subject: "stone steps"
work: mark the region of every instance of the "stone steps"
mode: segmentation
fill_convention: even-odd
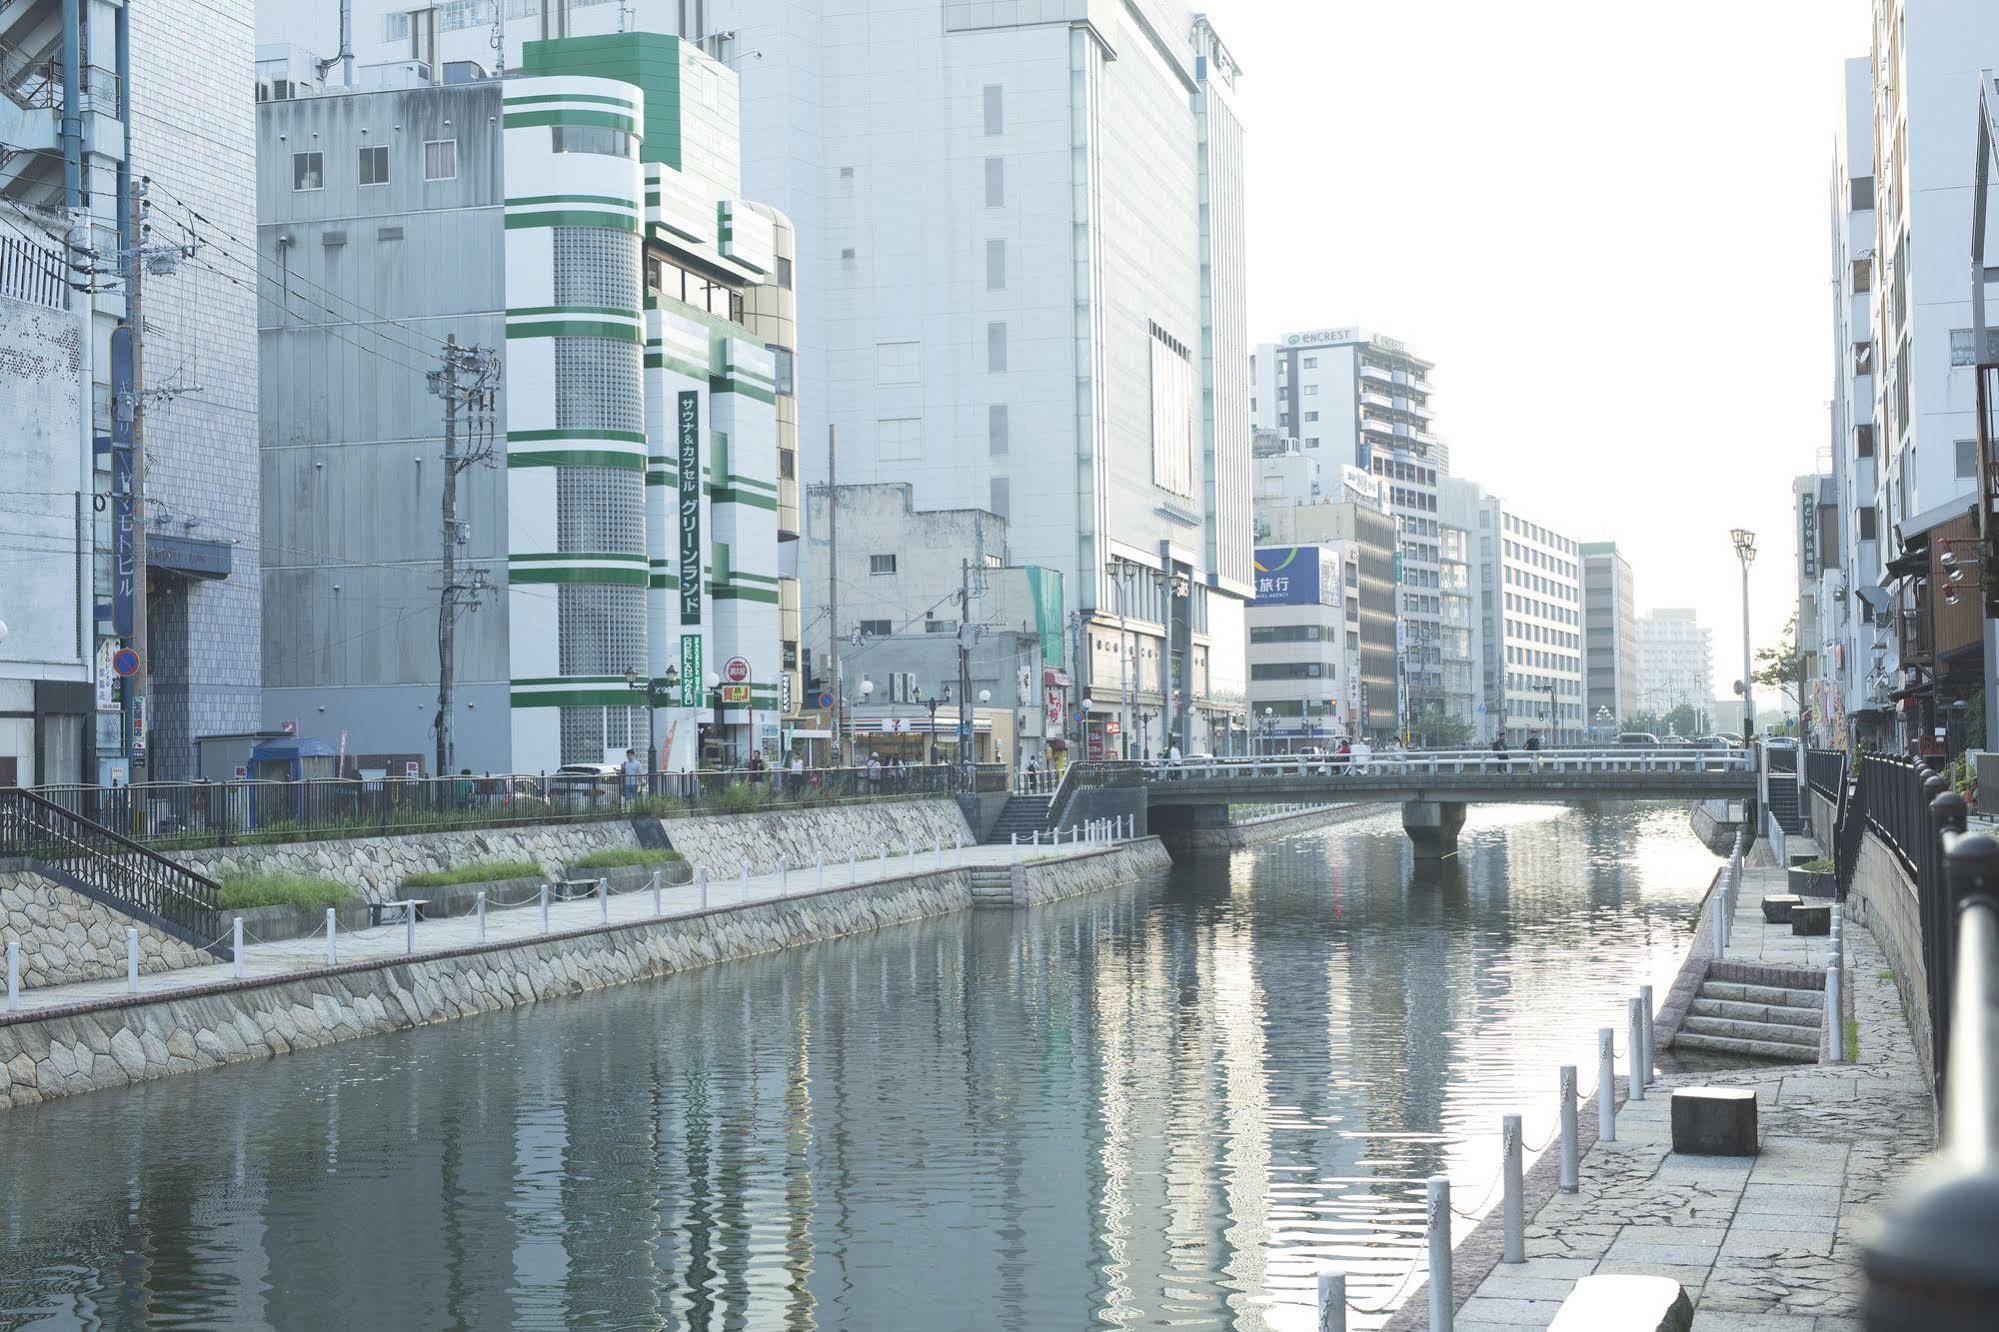
[[[1816,1060],[1818,1043],[1818,1024],[1802,1025],[1690,1015],[1682,1023],[1681,1031],[1697,1035],[1730,1038],[1756,1042],[1808,1046]]]
[[[1807,1008],[1816,1013],[1823,1006],[1823,993],[1818,990],[1751,984],[1708,979],[1701,985],[1698,998],[1762,1005]]]
[[[971,869],[969,875],[971,897],[975,909],[1012,909],[1014,905],[1011,866],[979,866]]]
[[[1682,1029],[1674,1038],[1674,1049],[1682,1051],[1696,1051],[1773,1062],[1809,1064],[1818,1062],[1818,1047],[1787,1043],[1744,1040],[1729,1037],[1705,1035]]]
[[[1819,1025],[1819,1011],[1817,1007],[1808,1008],[1800,1006],[1751,1003],[1711,997],[1705,991],[1694,999],[1688,1010],[1690,1016],[1814,1028]]]

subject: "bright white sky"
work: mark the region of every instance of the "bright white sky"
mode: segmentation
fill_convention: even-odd
[[[1694,605],[1714,634],[1718,694],[1741,673],[1740,579],[1727,531],[1745,525],[1759,535],[1751,602],[1757,647],[1770,645],[1797,601],[1792,477],[1813,470],[1827,441],[1832,372],[1828,181],[1845,58],[1868,52],[1869,0],[1543,0],[1516,6],[1481,0],[1207,0],[1205,8],[1245,70],[1241,104],[1249,136],[1250,336],[1258,344],[1289,330],[1357,324],[1400,338],[1436,365],[1438,432],[1451,446],[1453,472],[1479,480],[1529,516],[1579,540],[1615,540],[1634,568],[1640,608]]]

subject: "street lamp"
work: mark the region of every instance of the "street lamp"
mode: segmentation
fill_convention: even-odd
[[[1274,714],[1274,707],[1267,704],[1263,711],[1263,752],[1268,755],[1273,751],[1275,723]]]
[[[714,734],[716,749],[716,766],[720,768],[730,766],[723,761],[727,754],[726,727],[723,710],[722,684],[718,675],[712,671],[707,673],[705,680],[707,692],[712,699]]]
[[[647,727],[647,793],[652,794],[655,773],[660,769],[656,743],[655,711],[659,704],[660,693],[653,680],[635,668],[628,668],[625,676],[628,688],[643,693]],[[677,668],[670,664],[658,684],[664,686],[665,696],[670,700],[678,689],[680,678]]]
[[[930,724],[927,763],[934,767],[936,760],[935,749],[936,714],[940,704],[952,701],[951,686],[947,683],[943,688],[941,698],[935,695],[923,701],[928,710]]]
[[[1090,735],[1091,715],[1094,699],[1086,694],[1080,701],[1080,709],[1079,717],[1082,752],[1076,761],[1088,761],[1088,743]]]
[[[1744,667],[1742,681],[1744,744],[1748,745],[1754,739],[1754,707],[1753,703],[1749,597],[1749,568],[1755,556],[1755,536],[1747,529],[1731,529],[1731,541],[1742,567],[1743,655]]]

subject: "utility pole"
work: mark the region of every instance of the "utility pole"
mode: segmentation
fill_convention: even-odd
[[[837,521],[838,503],[836,460],[836,425],[828,422],[828,480],[827,484],[828,516],[828,574],[827,578],[829,655],[828,674],[834,686],[835,712],[832,728],[834,749],[838,749],[841,715],[849,711],[844,686],[839,650],[838,588],[840,580],[838,557]],[[851,765],[855,755],[850,752],[846,757]],[[856,747],[850,736],[849,751]]]
[[[132,247],[127,254],[127,322],[131,330],[131,380],[126,403],[113,409],[130,413],[130,503],[133,566],[131,604],[133,646],[137,657],[137,669],[128,682],[130,709],[127,728],[130,758],[129,779],[133,784],[143,780],[150,762],[147,735],[153,718],[147,715],[150,678],[148,528],[146,509],[145,384],[143,284],[146,256],[148,180],[142,176],[132,184]]]
[[[458,479],[461,472],[478,462],[490,465],[494,450],[491,428],[498,360],[483,346],[460,347],[454,333],[445,339],[442,369],[428,374],[430,392],[444,398],[444,469],[441,488],[441,579],[438,618],[439,681],[434,776],[447,776],[454,763],[455,625],[461,609],[476,610],[490,586],[487,569],[470,569],[471,582],[460,583],[457,564],[457,548],[465,539],[464,527],[458,519]],[[460,405],[469,409],[466,448],[459,449]],[[461,372],[470,376],[470,382],[461,385]]]
[[[964,771],[966,792],[974,790],[974,761],[973,746],[975,730],[970,685],[969,658],[972,630],[970,610],[971,596],[970,559],[961,560],[961,621],[958,650],[959,702],[959,758]]]

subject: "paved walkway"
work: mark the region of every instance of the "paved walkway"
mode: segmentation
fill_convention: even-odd
[[[887,881],[954,868],[1012,864],[1016,847],[982,846],[920,850],[914,857],[893,854],[885,859],[828,862],[823,869],[826,889]],[[643,885],[634,891],[612,894],[604,904],[594,898],[549,904],[547,933],[557,934],[611,924],[637,924],[655,918],[651,888]],[[246,944],[241,961],[245,978],[275,978],[328,965],[324,929],[307,938],[262,942],[246,928]],[[820,885],[819,870],[809,865],[791,870],[782,882],[776,873],[710,879],[707,910],[814,892]],[[336,938],[337,961],[342,964],[410,955],[408,927],[401,922],[359,930],[341,930]],[[526,943],[544,933],[537,894],[513,906],[489,900],[484,943]],[[30,1011],[127,996],[127,981],[120,978],[21,991],[21,1010]],[[466,915],[419,922],[414,931],[415,955],[475,946],[480,943],[476,916]],[[163,998],[177,991],[235,979],[234,964],[222,963],[139,976],[138,994]],[[692,915],[704,910],[697,882],[662,887],[660,918]],[[1023,862],[1050,862],[1105,849],[1104,843],[1017,848]]]
[[[1859,1062],[1845,1065],[1777,1066],[1660,1075],[1641,1102],[1626,1102],[1617,1115],[1617,1142],[1598,1142],[1582,1160],[1579,1193],[1552,1195],[1526,1228],[1527,1263],[1496,1265],[1458,1312],[1458,1332],[1546,1326],[1579,1277],[1598,1272],[1667,1275],[1680,1281],[1696,1305],[1695,1332],[1821,1332],[1860,1328],[1861,1274],[1857,1238],[1876,1202],[1933,1143],[1931,1100],[1886,961],[1869,932],[1850,922],[1846,928],[1847,973],[1859,1032]],[[1748,1086],[1757,1092],[1761,1151],[1756,1158],[1685,1156],[1670,1152],[1670,1093],[1673,1086]],[[1792,938],[1787,924],[1765,928],[1757,903],[1764,894],[1785,891],[1782,869],[1747,869],[1728,958],[1824,967],[1827,940]]]

